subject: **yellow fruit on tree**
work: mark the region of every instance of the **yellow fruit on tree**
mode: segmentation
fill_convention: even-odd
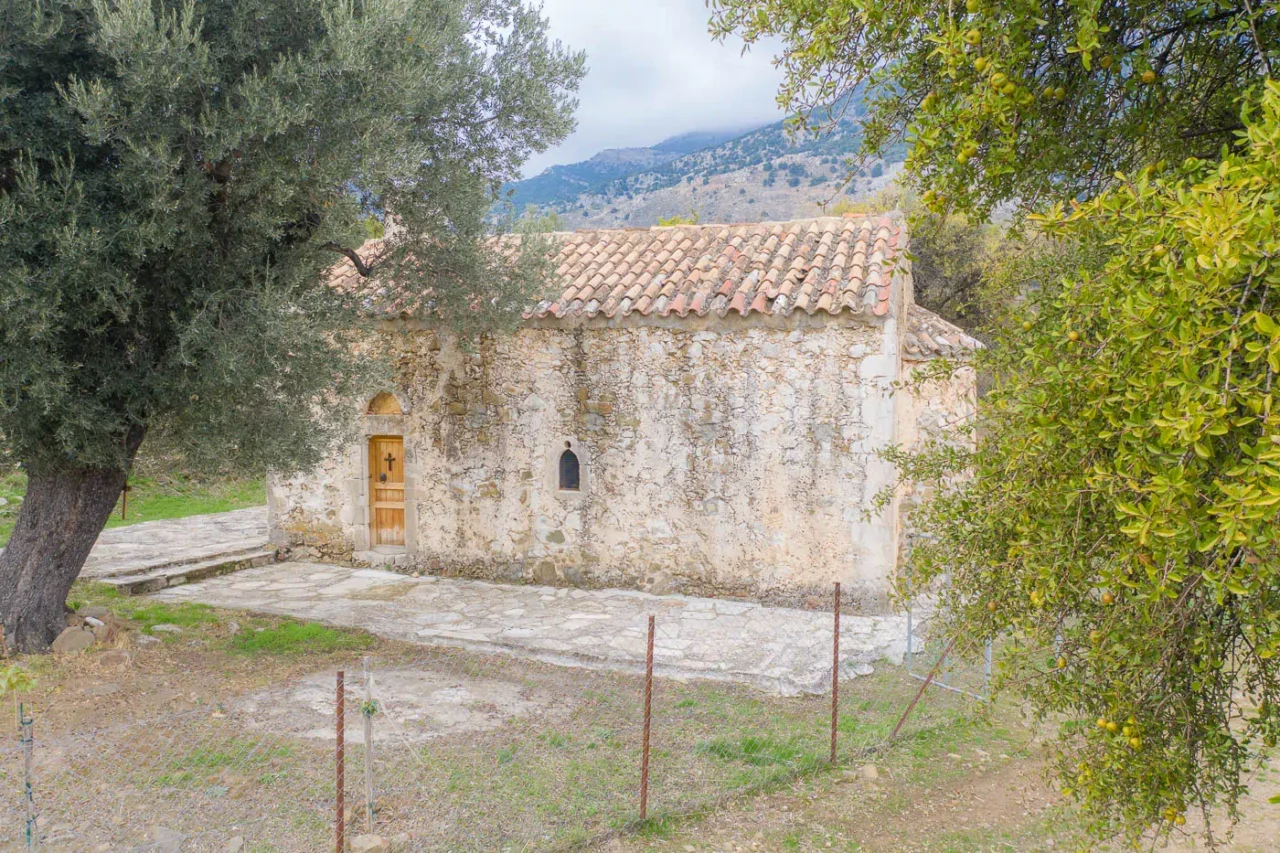
[[[1137,736],[1129,738],[1129,746],[1135,750],[1141,748],[1141,740]]]
[[[1106,728],[1108,732],[1113,734],[1119,731],[1119,724],[1113,721],[1107,721]]]
[[[1061,101],[1065,99],[1066,95],[1066,91],[1065,87],[1060,86],[1055,88],[1054,92],[1054,96],[1056,100]]]
[[[1149,85],[1155,83],[1157,79],[1157,75],[1155,71],[1151,70],[1146,70],[1141,76],[1142,83]]]
[[[973,47],[980,43],[981,39],[981,34],[979,30],[975,29],[971,29],[964,34],[964,41]]]
[[[1101,596],[1101,600],[1104,605],[1110,605],[1114,603],[1114,596],[1110,593],[1105,593]]]
[[[966,10],[970,13],[974,13],[978,11],[980,7],[980,3],[979,0],[966,0]]]
[[[1079,332],[1072,330],[1074,331],[1069,332],[1067,337],[1069,341],[1074,342],[1078,341],[1080,337]]]
[[[1107,726],[1107,722],[1105,718],[1099,717],[1096,722],[1098,728],[1105,730]]]

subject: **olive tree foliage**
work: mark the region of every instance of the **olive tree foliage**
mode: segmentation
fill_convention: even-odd
[[[1236,145],[1241,99],[1262,77],[1280,74],[1280,6],[1273,0],[1139,0],[1135,2],[1010,0],[710,0],[715,34],[739,34],[749,46],[769,38],[781,39],[784,80],[778,100],[803,122],[825,124],[835,118],[828,111],[864,86],[875,93],[865,125],[864,152],[873,156],[905,136],[913,145],[906,165],[930,204],[984,214],[1003,202],[1015,202],[1029,210],[1068,197],[1091,197],[1111,184],[1115,171],[1132,172],[1163,159],[1175,164],[1190,155],[1213,159],[1223,144]]]
[[[28,497],[0,566],[0,621],[26,650],[46,647],[61,615],[57,611],[144,438],[183,447],[189,461],[260,470],[267,464],[290,470],[316,463],[340,429],[333,401],[367,384],[376,359],[352,346],[357,313],[376,304],[414,305],[441,321],[472,329],[512,323],[540,280],[546,262],[538,250],[509,258],[486,242],[486,215],[501,182],[515,177],[523,161],[569,133],[584,58],[551,41],[538,10],[514,0],[0,0],[0,291],[0,440],[31,476]],[[342,294],[329,288],[326,271],[345,255],[357,266],[367,285]],[[372,218],[389,214],[395,223],[376,255],[358,253]]]

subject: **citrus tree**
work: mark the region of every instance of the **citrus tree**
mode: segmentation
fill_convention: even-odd
[[[1242,773],[1276,744],[1280,721],[1280,409],[1275,405],[1280,364],[1280,85],[1269,84],[1237,151],[1216,163],[1190,159],[1172,174],[1121,176],[1118,186],[1085,205],[1053,207],[1037,217],[1046,233],[1064,241],[1052,254],[1014,260],[995,277],[1020,296],[1003,300],[997,325],[1007,331],[979,360],[998,380],[983,401],[972,453],[943,448],[898,458],[909,478],[953,481],[926,505],[916,523],[939,534],[916,547],[908,596],[931,589],[945,573],[951,583],[940,591],[948,631],[973,643],[995,635],[1006,636],[998,682],[1028,698],[1039,716],[1061,724],[1055,767],[1064,792],[1086,806],[1099,833],[1166,831],[1184,824],[1187,810],[1235,809]]]
[[[829,0],[713,0],[713,31],[782,41],[783,103],[811,125],[860,85],[877,92],[865,141],[870,155],[902,136],[913,142],[906,175],[933,209],[981,216],[1004,204],[1016,206],[1049,241],[1033,252],[1004,252],[992,272],[988,348],[977,359],[993,385],[971,427],[974,449],[935,447],[916,454],[890,453],[906,478],[941,485],[913,520],[931,536],[915,549],[905,594],[940,592],[944,627],[966,644],[1005,637],[997,686],[1014,691],[1061,730],[1054,765],[1063,791],[1082,805],[1099,835],[1177,832],[1193,809],[1209,819],[1221,805],[1233,816],[1245,769],[1264,758],[1280,733],[1280,553],[1280,426],[1273,402],[1280,361],[1280,268],[1280,90],[1271,80],[1280,63],[1280,4],[1273,2],[1025,2],[1021,0]]]

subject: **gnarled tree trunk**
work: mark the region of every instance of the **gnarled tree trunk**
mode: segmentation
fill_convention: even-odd
[[[9,645],[27,653],[46,651],[65,626],[65,602],[72,585],[117,502],[127,477],[125,469],[74,468],[30,473],[25,498],[9,543],[0,556],[0,619]],[[131,460],[140,438],[128,449]]]

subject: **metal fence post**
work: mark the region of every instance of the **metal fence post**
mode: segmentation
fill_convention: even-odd
[[[373,716],[377,709],[373,699],[372,684],[372,676],[369,663],[369,658],[365,657],[363,661],[365,692],[365,701],[362,709],[365,750],[364,761],[365,765],[366,811],[368,830],[371,835],[374,830],[374,787],[373,764]]]
[[[834,585],[834,611],[831,709],[830,734],[830,763],[835,764],[837,760],[837,744],[839,693],[839,666],[840,632],[841,584],[837,581]]]
[[[21,730],[21,744],[24,755],[24,794],[26,814],[26,842],[28,853],[34,853],[39,847],[36,809],[34,803],[33,780],[33,761],[34,743],[33,732],[34,718],[26,712],[26,704],[19,704],[19,723]]]
[[[642,821],[647,819],[651,718],[654,644],[655,632],[655,617],[651,614],[648,618],[648,630],[644,700],[643,738],[640,800],[640,817]]]
[[[335,835],[337,853],[344,853],[345,843],[345,805],[344,801],[345,781],[345,705],[344,672],[340,670],[336,676],[336,812]]]

